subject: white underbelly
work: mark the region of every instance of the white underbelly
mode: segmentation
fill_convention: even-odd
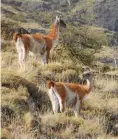
[[[66,91],[66,95],[65,106],[68,107],[73,107],[75,105],[77,98],[78,95],[74,92],[69,89],[65,84],[64,86]]]
[[[32,53],[39,54],[43,55],[46,50],[46,45],[45,40],[41,41],[38,41],[34,39],[31,37],[30,38],[30,50]]]
[[[49,90],[49,97],[51,101],[53,110],[56,114],[57,113],[59,109],[59,101],[57,95],[56,95],[53,87],[52,86]]]

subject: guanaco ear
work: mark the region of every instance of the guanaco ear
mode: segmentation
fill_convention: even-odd
[[[56,16],[56,20],[60,19],[59,18],[57,14]]]

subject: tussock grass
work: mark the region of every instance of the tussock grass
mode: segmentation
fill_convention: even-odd
[[[118,90],[118,81],[117,81],[113,79],[105,79],[101,77],[102,78],[95,79],[95,86],[100,89],[103,91],[101,92],[117,92]]]
[[[84,120],[80,117],[78,118],[65,116],[65,114],[54,114],[56,115],[50,114],[46,114],[40,118],[42,118],[42,123],[46,130],[46,128],[51,129],[49,130],[51,131],[47,132],[47,136],[51,137],[52,138],[74,138],[73,133],[75,132],[73,131],[78,131],[79,127],[84,123]]]
[[[11,51],[12,52],[6,51],[8,52],[3,52],[2,69],[2,106],[9,106],[13,111],[16,115],[20,114],[21,118],[18,123],[14,118],[13,121],[8,121],[12,118],[7,119],[7,115],[3,116],[4,122],[2,128],[2,137],[15,138],[100,138],[102,137],[111,139],[112,135],[107,136],[107,130],[110,126],[105,124],[109,122],[109,116],[107,116],[107,113],[110,113],[110,115],[116,114],[118,109],[117,104],[118,104],[117,95],[112,93],[112,89],[117,90],[117,82],[113,79],[111,80],[98,77],[95,80],[94,90],[90,94],[87,100],[84,101],[84,105],[82,111],[82,115],[85,119],[80,117],[75,119],[74,115],[70,116],[63,114],[52,114],[51,104],[47,93],[47,89],[45,83],[45,76],[51,76],[53,80],[57,81],[74,82],[78,82],[78,77],[80,76],[82,68],[78,65],[74,67],[72,63],[65,60],[64,63],[60,62],[52,62],[46,65],[42,66],[39,60],[32,57],[28,57],[28,61],[27,62],[25,71],[21,71],[18,67],[17,60],[17,54]],[[23,119],[25,125],[21,125],[21,119]],[[7,123],[7,129],[5,126]],[[7,136],[9,133],[9,137]],[[68,109],[67,112],[68,115]]]
[[[95,56],[97,58],[113,58],[114,55],[112,54],[116,54],[116,51],[114,49],[110,48],[107,46],[101,46],[103,47],[99,50],[100,51],[96,53]],[[105,52],[105,53],[104,54],[104,52]]]
[[[103,126],[100,122],[100,118],[98,117],[96,118],[95,118],[92,120],[86,120],[84,121],[84,125],[81,126],[79,130],[79,134],[77,135],[81,136],[79,137],[84,139],[85,138],[92,138],[96,137],[96,138],[100,135],[104,134],[104,131]]]
[[[13,102],[12,101],[14,102],[17,98],[18,100],[20,95],[21,96],[20,99],[26,101],[27,99],[28,93],[26,92],[28,92],[26,88],[20,86],[17,90],[17,94],[16,95],[16,90],[14,89],[11,90],[5,87],[2,87],[2,92],[5,93],[4,96],[2,96],[3,103],[2,101],[3,105],[5,101],[5,103],[8,103],[5,105],[9,104],[9,101]]]
[[[47,69],[46,67],[44,68],[54,72],[59,72],[63,70],[63,65],[61,63],[55,62],[51,62],[53,63],[49,63],[47,66]]]
[[[10,125],[7,127],[2,129],[1,134],[1,138],[7,138],[14,139],[18,138],[21,139],[26,138],[26,139],[30,138],[34,138],[34,134],[32,134],[28,128],[26,126],[24,122],[21,118],[17,117],[19,118],[12,118],[11,121]]]
[[[109,74],[114,75],[118,75],[118,72],[117,67],[115,70],[107,72]]]
[[[33,114],[30,113],[32,112],[28,112],[26,113],[25,113],[23,118],[24,118],[25,123],[28,129],[29,128],[30,129],[35,127],[38,126],[38,121],[37,123],[35,116],[34,118]]]
[[[78,118],[65,116],[65,114],[62,114],[58,113],[56,114],[52,115],[54,114],[44,114],[46,115],[41,117],[43,117],[42,122],[44,124],[52,126],[57,126],[54,124],[58,123],[62,123],[61,124],[65,125],[66,122],[69,126],[71,123],[72,123],[76,125],[80,125],[84,123],[84,122],[83,118],[79,117]]]
[[[113,111],[114,113],[117,112],[118,107],[117,106],[118,100],[116,95],[116,97],[112,97],[112,96],[108,94],[110,93],[105,93],[95,92],[96,91],[92,92],[89,96],[87,101],[85,101],[87,105],[88,109],[90,109],[90,112],[97,113],[97,114],[101,112],[102,113],[110,112],[112,115]],[[94,110],[95,112],[92,111]],[[91,103],[92,101],[92,105]]]
[[[79,77],[76,71],[71,69],[67,69],[69,70],[66,70],[61,73],[57,73],[56,76],[57,81],[64,82],[62,81],[69,82],[73,82],[77,81],[78,76]]]

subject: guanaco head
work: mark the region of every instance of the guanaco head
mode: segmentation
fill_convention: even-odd
[[[19,33],[17,34],[20,36],[23,34],[30,34],[27,30],[21,27],[15,29],[15,33]]]
[[[55,23],[56,24],[57,24],[63,27],[66,27],[66,23],[61,19],[61,16],[56,16]]]

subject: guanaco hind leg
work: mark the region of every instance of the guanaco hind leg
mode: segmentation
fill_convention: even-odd
[[[58,113],[59,107],[59,101],[56,95],[53,87],[52,86],[49,90],[49,95],[51,102],[53,110],[54,113]]]
[[[46,64],[47,62],[47,52],[46,50],[42,56],[41,54],[41,60],[42,64]]]
[[[20,37],[19,39],[18,37],[16,45],[18,54],[18,59],[20,67],[23,68],[25,64],[26,58],[26,54],[25,47]]]
[[[73,108],[75,116],[78,117],[79,115],[80,103],[79,96],[77,96],[77,98],[74,108]]]

